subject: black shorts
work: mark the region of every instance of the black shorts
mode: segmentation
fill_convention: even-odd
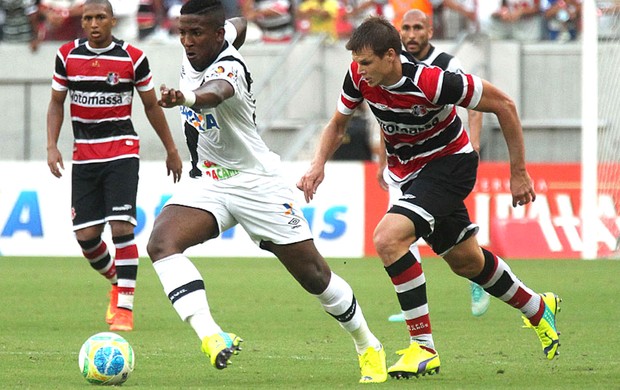
[[[459,154],[443,157],[428,163],[415,178],[404,183],[401,187],[403,195],[388,212],[400,214],[410,218],[414,224],[417,236],[423,238],[430,245],[434,252],[441,256],[457,244],[465,240],[478,231],[478,226],[471,222],[464,201],[472,190],[476,180],[478,161],[478,154],[473,152],[465,154]]]
[[[138,183],[139,159],[135,158],[125,158],[109,162],[82,164],[72,164],[72,215],[74,231],[84,228],[104,223],[111,220],[127,221],[136,226],[136,203]]]

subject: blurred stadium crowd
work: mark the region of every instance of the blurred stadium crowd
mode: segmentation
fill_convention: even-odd
[[[417,8],[432,16],[435,39],[453,39],[460,34],[481,32],[487,34],[493,39],[513,39],[525,42],[545,40],[562,42],[575,40],[579,37],[582,0],[329,0],[223,0],[229,17],[244,16],[250,21],[248,40],[268,42],[288,42],[297,34],[325,34],[327,38],[334,41],[347,38],[355,27],[368,15],[384,15],[399,29],[402,16],[409,9]],[[28,44],[34,52],[41,41],[66,41],[81,36],[80,16],[84,0],[0,0],[0,42]],[[176,26],[183,0],[111,0],[118,22],[114,35],[129,41],[154,41],[159,42],[176,41]],[[620,4],[615,1],[597,1],[601,14],[619,8]]]

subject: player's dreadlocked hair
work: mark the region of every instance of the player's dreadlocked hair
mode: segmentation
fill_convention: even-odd
[[[398,55],[402,50],[402,45],[399,33],[393,25],[383,17],[378,16],[367,18],[353,33],[346,45],[346,49],[356,53],[367,48],[372,50],[376,56],[383,57],[391,47]]]

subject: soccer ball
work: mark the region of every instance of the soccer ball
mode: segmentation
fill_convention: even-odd
[[[85,341],[80,350],[78,360],[80,371],[86,380],[91,383],[101,385],[119,385],[125,382],[133,370],[135,361],[133,349],[125,339],[117,334],[110,332],[101,332],[90,337]]]

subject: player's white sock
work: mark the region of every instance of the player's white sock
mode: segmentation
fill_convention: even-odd
[[[421,346],[425,346],[433,350],[435,350],[434,341],[432,335],[433,334],[422,334],[414,337],[411,337],[411,342],[415,342]]]
[[[181,254],[175,254],[152,263],[158,275],[164,289],[173,306],[183,321],[187,321],[192,327],[201,339],[205,337],[222,331],[212,318],[206,295],[203,279],[196,267],[188,258]]]
[[[350,285],[343,279],[332,272],[329,284],[324,292],[316,296],[321,303],[325,311],[337,319],[342,328],[351,334],[355,344],[357,352],[361,355],[370,346],[378,350],[382,347],[379,340],[370,332],[360,306],[357,303]]]
[[[209,309],[205,310],[202,310],[190,316],[187,320],[201,340],[208,336],[218,333],[222,332],[222,330],[215,322],[211,314]]]

